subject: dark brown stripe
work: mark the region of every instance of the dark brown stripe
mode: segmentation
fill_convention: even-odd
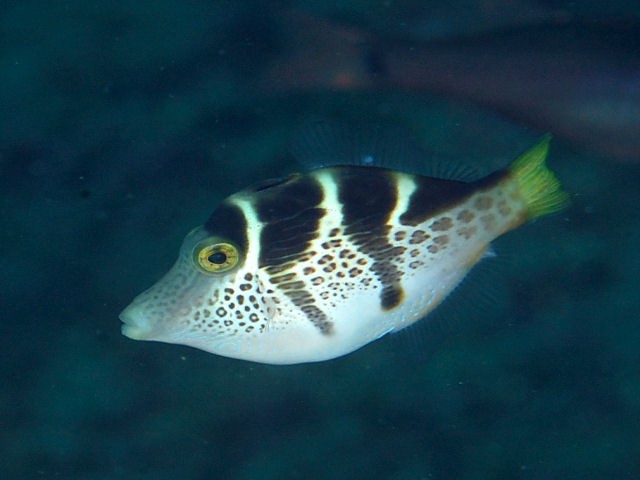
[[[310,241],[317,237],[319,222],[326,212],[322,209],[316,208],[302,212],[294,217],[265,225],[260,235],[260,250],[259,263],[260,267],[271,266],[278,266],[308,249]]]
[[[389,170],[377,168],[355,167],[344,167],[335,169],[335,177],[338,184],[339,200],[342,206],[343,224],[347,227],[344,232],[348,234],[358,232],[367,231],[386,224],[390,214],[397,202],[396,185],[395,179]]]
[[[324,195],[320,184],[311,176],[294,175],[284,180],[264,182],[252,188],[254,205],[259,220],[264,224],[261,233],[259,263],[260,267],[267,267],[266,271],[272,275],[272,283],[298,307],[315,327],[324,335],[330,335],[333,331],[333,323],[329,321],[327,315],[315,305],[315,298],[304,288],[305,284],[294,272],[283,273],[300,262],[307,262],[312,253],[308,252],[310,241],[318,236],[319,222],[326,212],[318,206],[323,200]]]
[[[471,183],[415,176],[416,190],[412,193],[407,210],[400,217],[401,224],[415,226],[449,207],[458,203],[468,196],[472,194],[476,187]]]
[[[300,214],[306,210],[314,208],[322,202],[323,198],[322,188],[314,178],[310,176],[305,176],[293,175],[283,182],[275,184],[266,189],[262,188],[256,192],[254,199],[254,204],[260,221],[264,223],[278,222]]]
[[[233,243],[239,248],[241,252],[246,253],[248,248],[247,225],[245,216],[241,209],[235,205],[224,202],[217,207],[209,218],[205,225],[205,229],[212,235],[218,236]]]
[[[509,171],[501,170],[479,180],[471,183],[418,176],[414,177],[416,182],[416,189],[411,196],[408,208],[400,217],[401,224],[415,226],[434,216],[450,207],[459,203],[477,191],[490,189],[507,175]]]
[[[371,269],[383,286],[380,296],[381,307],[385,310],[393,309],[402,303],[404,296],[400,281],[402,275],[393,260],[404,253],[404,247],[394,248],[387,238],[390,228],[387,224],[390,215],[397,203],[396,181],[391,172],[383,169],[367,168],[345,168],[337,170],[336,175],[339,187],[339,198],[343,208],[344,231],[357,246],[359,251],[365,253],[373,259]]]
[[[510,175],[509,169],[503,169],[495,172],[489,175],[474,182],[475,190],[481,191],[490,189],[496,186],[500,182]]]
[[[333,322],[329,321],[325,313],[316,306],[313,296],[307,291],[303,289],[298,290],[291,290],[284,292],[292,301],[294,305],[298,306],[316,328],[318,328],[323,335],[329,335],[333,333]]]
[[[261,267],[268,266],[276,266],[288,261],[308,249],[309,242],[317,237],[320,220],[325,214],[325,210],[317,206],[323,199],[323,193],[320,186],[313,177],[293,176],[288,181],[255,193],[254,204],[260,221],[264,223],[260,238],[260,250],[259,263]]]
[[[333,322],[329,321],[325,313],[320,310],[316,305],[312,304],[307,304],[300,307],[301,309],[313,324],[317,328],[318,328],[323,335],[331,335],[333,332]]]
[[[316,305],[313,295],[304,289],[304,282],[298,280],[286,283],[278,284],[278,288],[301,310],[312,324],[324,335],[331,335],[333,332],[333,322],[330,321],[325,313]]]
[[[388,240],[389,226],[384,227],[376,227],[369,232],[356,234],[351,237],[351,240],[358,246],[358,250],[366,254],[372,258],[373,262],[370,268],[381,283],[383,288],[380,294],[380,299],[381,307],[385,310],[390,310],[400,305],[404,299],[404,292],[401,286],[400,281],[403,274],[394,262],[394,260],[404,255],[406,247],[393,247]]]

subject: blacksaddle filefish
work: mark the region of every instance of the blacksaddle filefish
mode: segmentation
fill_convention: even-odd
[[[282,179],[265,181],[227,197],[214,211],[206,223],[190,232],[183,242],[177,262],[163,278],[137,298],[121,313],[122,333],[130,338],[187,345],[223,356],[270,364],[288,364],[322,361],[345,355],[391,332],[397,332],[428,315],[458,285],[472,267],[487,253],[490,241],[530,220],[561,210],[569,200],[556,177],[545,165],[550,140],[547,136],[507,167],[475,181],[460,181],[416,175],[367,164],[373,163],[365,150],[361,165],[332,165]]]

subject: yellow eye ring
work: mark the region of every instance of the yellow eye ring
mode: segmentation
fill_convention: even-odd
[[[205,273],[221,273],[226,272],[234,268],[239,263],[239,253],[237,247],[229,243],[221,242],[211,239],[207,239],[198,243],[194,249],[193,254],[194,260],[197,266]]]

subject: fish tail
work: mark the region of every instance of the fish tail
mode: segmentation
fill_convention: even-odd
[[[562,210],[569,204],[569,195],[563,190],[560,182],[552,171],[547,166],[545,162],[548,152],[551,135],[545,135],[539,143],[531,148],[514,161],[509,170],[512,178],[516,181],[518,192],[524,201],[528,219],[532,219]]]

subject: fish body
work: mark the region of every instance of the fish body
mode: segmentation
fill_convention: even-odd
[[[122,313],[123,333],[130,338],[188,345],[220,355],[270,364],[288,364],[326,360],[347,354],[391,332],[399,331],[427,315],[444,299],[483,256],[492,240],[526,221],[563,208],[567,198],[556,178],[544,164],[549,142],[547,138],[507,168],[472,183],[432,178],[376,167],[354,166],[328,167],[274,181],[263,182],[226,198],[215,210],[206,224],[193,230],[184,241],[176,264],[158,283],[135,299]]]

